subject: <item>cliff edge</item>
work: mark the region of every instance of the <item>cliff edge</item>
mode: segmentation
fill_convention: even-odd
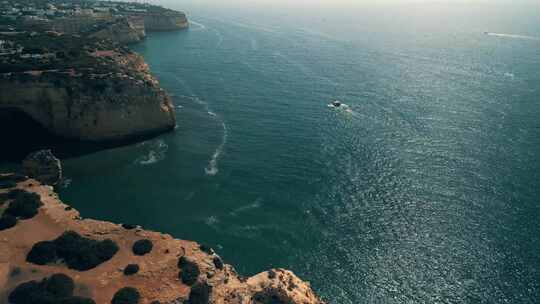
[[[112,303],[169,304],[178,303],[203,304],[207,303],[226,304],[323,304],[307,283],[301,280],[291,272],[283,269],[273,269],[248,278],[241,277],[232,266],[225,264],[212,249],[191,241],[175,239],[169,235],[145,230],[138,227],[88,219],[82,219],[77,211],[60,201],[52,187],[40,185],[37,181],[14,175],[0,175],[0,195],[0,248],[0,303],[6,303],[8,298],[12,301],[21,301],[32,296],[43,297],[45,293],[35,293],[43,286],[47,286],[50,297],[60,294],[51,292],[53,286],[57,291],[59,274],[64,275],[65,284],[60,286],[67,303]],[[13,226],[3,224],[7,217],[15,218]],[[127,298],[137,301],[129,302],[116,301]]]
[[[176,123],[173,105],[169,96],[159,85],[158,81],[150,74],[148,66],[140,55],[112,42],[73,35],[64,35],[56,33],[39,34],[33,33],[20,33],[12,35],[0,37],[8,48],[7,55],[0,57],[0,110],[18,110],[29,116],[54,135],[62,138],[95,142],[108,142],[129,140],[160,133],[174,128]]]

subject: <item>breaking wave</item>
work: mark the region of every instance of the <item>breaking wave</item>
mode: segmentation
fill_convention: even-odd
[[[135,163],[141,165],[151,165],[156,163],[164,159],[168,150],[168,146],[163,140],[159,139],[159,140],[143,142],[140,146],[148,147],[147,154],[143,155],[136,159]]]
[[[226,126],[224,122],[222,122],[223,131],[223,135],[221,144],[220,144],[212,156],[207,167],[205,168],[205,172],[207,175],[214,176],[219,172],[218,163],[220,157],[226,144],[228,135],[228,131]]]
[[[73,180],[69,178],[65,178],[63,179],[62,179],[60,183],[60,187],[64,188],[64,189],[69,187],[71,185],[72,181]]]

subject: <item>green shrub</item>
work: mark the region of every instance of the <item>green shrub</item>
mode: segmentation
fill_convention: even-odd
[[[73,297],[73,293],[75,286],[74,281],[68,276],[64,274],[55,274],[48,278],[45,278],[39,282],[37,281],[31,281],[20,284],[10,293],[8,299],[10,304],[95,304],[94,300],[78,297]]]
[[[216,257],[213,257],[213,263],[216,268],[220,270],[222,270],[224,266],[222,259],[218,256],[214,256]]]
[[[85,298],[79,297],[73,296],[75,297],[71,297],[63,299],[58,302],[60,304],[96,304],[95,301],[89,298]]]
[[[205,252],[206,253],[211,255],[214,254],[214,250],[209,246],[203,244],[202,243],[199,247],[201,251]]]
[[[16,187],[18,182],[21,182],[27,179],[25,176],[18,174],[10,174],[12,175],[8,175],[0,176],[0,189],[4,189]]]
[[[129,230],[131,230],[137,228],[137,225],[127,224],[123,224],[121,225],[124,229]]]
[[[27,254],[26,261],[32,263],[39,265],[43,265],[55,262],[58,258],[56,251],[56,246],[54,242],[48,241],[44,241],[34,244],[29,253]]]
[[[130,264],[126,266],[124,270],[124,275],[128,276],[131,275],[138,273],[139,269],[140,269],[138,265],[136,264]]]
[[[181,272],[180,270],[179,276],[183,283],[190,286],[194,284],[197,280],[200,274],[200,271],[198,266],[195,262],[187,260],[186,260],[181,267],[182,267]]]
[[[9,194],[7,193],[0,193],[0,206],[4,205],[7,201],[9,198]]]
[[[20,189],[15,189],[8,192],[8,198],[11,199],[16,199],[21,196],[22,196],[26,193],[28,193],[27,191]]]
[[[55,261],[61,259],[65,262],[68,268],[83,271],[94,268],[110,259],[117,253],[119,249],[116,243],[111,240],[107,240],[101,241],[85,238],[73,231],[68,231],[53,241],[40,242],[35,244],[27,256],[27,261],[39,265],[44,265]]]
[[[138,304],[140,299],[140,295],[137,289],[130,287],[124,287],[116,292],[112,299],[111,304]]]
[[[177,266],[179,268],[181,268],[188,263],[188,260],[185,256],[181,256],[178,261]]]
[[[8,214],[4,214],[4,215],[0,217],[0,231],[9,229],[13,227],[17,224],[17,218],[13,216]]]
[[[49,279],[44,279],[45,290],[52,295],[58,298],[63,298],[72,296],[75,286],[73,279],[66,275],[61,273],[52,275]]]
[[[40,198],[39,194],[23,191],[21,192],[17,191],[12,195],[14,196],[13,200],[9,205],[5,212],[7,214],[24,219],[29,219],[34,217],[38,213],[38,209],[43,205]]]
[[[152,251],[153,245],[153,244],[150,240],[146,239],[142,239],[135,242],[132,248],[133,253],[140,256],[144,255]]]
[[[212,291],[212,286],[208,285],[205,281],[204,283],[198,283],[194,285],[191,289],[189,296],[188,303],[191,304],[208,304],[210,299],[210,295]]]
[[[111,240],[98,241],[96,240],[85,238],[73,231],[68,231],[55,240],[56,249],[59,257],[63,259],[66,264],[69,268],[81,271],[89,270],[110,259],[116,254],[119,249],[117,245]]]
[[[285,291],[279,289],[271,288],[267,287],[261,291],[255,293],[252,297],[251,303],[256,304],[291,304],[292,302],[287,295]]]
[[[13,188],[17,186],[18,185],[14,182],[10,181],[0,181],[0,189],[4,189]]]

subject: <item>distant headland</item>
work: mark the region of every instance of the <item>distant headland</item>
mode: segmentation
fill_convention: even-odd
[[[189,23],[185,14],[158,6],[121,2],[81,1],[9,1],[0,2],[0,115],[4,123],[22,131],[25,127],[33,125],[45,136],[45,145],[53,141],[80,141],[110,145],[121,144],[172,130],[176,124],[174,110],[170,97],[159,85],[141,56],[129,50],[125,45],[141,41],[148,31],[170,31],[188,29]],[[20,146],[30,143],[17,140],[20,134],[6,134]],[[18,121],[29,121],[21,126],[16,126]],[[29,152],[23,150],[20,157]],[[8,155],[11,159],[17,155]]]

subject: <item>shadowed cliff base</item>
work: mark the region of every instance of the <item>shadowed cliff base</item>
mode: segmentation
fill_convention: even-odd
[[[123,138],[115,140],[109,140],[100,142],[76,140],[58,136],[52,133],[31,117],[22,111],[15,108],[0,108],[0,137],[2,138],[5,148],[0,150],[0,162],[19,162],[24,159],[27,155],[35,151],[45,149],[50,149],[54,155],[62,159],[76,157],[106,149],[129,145],[152,138],[165,132],[173,131],[175,127],[165,127],[162,129],[132,134]]]

